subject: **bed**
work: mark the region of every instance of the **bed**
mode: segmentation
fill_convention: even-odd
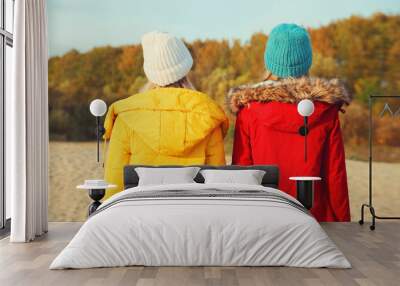
[[[52,262],[50,269],[113,267],[137,265],[152,266],[272,266],[350,268],[350,264],[343,254],[330,239],[318,223],[298,201],[277,189],[279,178],[279,172],[277,166],[251,166],[247,167],[231,166],[218,167],[218,169],[239,170],[257,169],[266,171],[260,185],[230,184],[204,184],[204,180],[200,172],[195,178],[195,183],[146,186],[138,186],[139,178],[135,170],[137,166],[127,166],[124,170],[124,178],[125,190],[106,200],[94,214],[90,216],[72,240]],[[217,168],[209,166],[199,166],[202,170]]]

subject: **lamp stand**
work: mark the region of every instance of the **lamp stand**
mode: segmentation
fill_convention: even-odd
[[[305,132],[304,145],[304,159],[306,163],[307,161],[307,143],[308,127],[308,116],[305,116],[304,119]]]
[[[303,136],[304,136],[304,159],[306,163],[307,161],[307,142],[307,136],[309,132],[308,125],[308,116],[304,116],[304,125],[300,127],[299,132],[300,135]]]
[[[98,116],[96,116],[96,130],[97,148],[97,162],[100,162],[100,140],[101,136],[105,133],[105,130],[103,126],[101,126],[100,121],[100,117]]]
[[[97,147],[97,162],[101,161],[99,159],[99,136],[100,138],[99,134],[100,122],[100,117],[96,116],[96,123],[97,121],[96,131]]]

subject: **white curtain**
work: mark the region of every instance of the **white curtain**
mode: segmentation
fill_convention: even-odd
[[[48,91],[47,68],[48,62],[46,0],[16,0],[15,4],[14,33],[14,49],[13,91],[11,98],[6,98],[6,165],[7,169],[6,178],[6,185],[11,191],[11,231],[10,242],[26,242],[30,241],[46,232],[48,228],[47,214],[48,192]]]

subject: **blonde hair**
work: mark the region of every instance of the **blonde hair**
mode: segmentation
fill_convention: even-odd
[[[262,79],[263,81],[272,80],[278,80],[281,79],[270,72],[269,70],[266,70],[263,75]]]
[[[283,79],[273,74],[271,71],[267,70],[266,70],[263,75],[262,80],[264,81],[271,80],[276,81],[281,79]],[[308,71],[307,73],[301,76],[302,77],[309,76],[309,75]]]
[[[182,88],[195,90],[195,88],[187,76],[186,76],[181,79],[173,83],[169,84],[165,86],[160,86],[152,82],[148,81],[140,90],[140,92],[143,92],[151,90],[157,88],[166,88],[171,87],[178,88]]]

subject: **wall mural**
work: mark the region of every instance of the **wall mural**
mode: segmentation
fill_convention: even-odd
[[[252,88],[269,92],[267,87],[252,85],[266,78],[273,79],[273,75],[266,73],[265,50],[267,41],[271,38],[271,29],[282,21],[268,23],[268,29],[258,26],[249,28],[249,32],[244,35],[232,33],[209,36],[206,32],[200,33],[209,23],[191,31],[183,24],[182,29],[174,30],[175,25],[164,25],[165,29],[178,37],[187,48],[194,64],[183,68],[185,76],[173,81],[173,87],[185,87],[193,96],[199,92],[208,96],[205,112],[212,113],[214,122],[201,123],[198,118],[191,118],[201,126],[194,130],[189,139],[197,144],[192,148],[184,142],[180,119],[176,114],[168,119],[172,127],[161,139],[154,140],[153,117],[131,114],[130,127],[116,121],[117,115],[132,107],[130,100],[145,91],[151,93],[157,80],[163,85],[162,79],[153,79],[153,84],[149,83],[149,71],[144,71],[143,64],[147,55],[143,53],[141,35],[156,29],[153,24],[142,19],[129,29],[122,24],[128,18],[119,7],[117,12],[104,6],[107,1],[99,1],[99,8],[92,12],[92,7],[71,7],[78,4],[60,0],[64,5],[49,2],[49,27],[50,47],[49,70],[50,169],[49,219],[55,221],[81,221],[87,218],[87,206],[92,202],[85,189],[77,190],[76,186],[88,180],[106,179],[112,180],[113,176],[121,178],[121,174],[113,174],[113,168],[107,169],[107,161],[125,165],[124,157],[120,151],[124,148],[112,142],[111,130],[118,132],[140,130],[140,137],[131,151],[141,155],[133,156],[129,163],[159,163],[175,163],[171,158],[181,151],[187,155],[179,164],[205,163],[190,161],[185,158],[199,158],[197,151],[207,149],[206,141],[213,137],[214,147],[209,153],[215,155],[209,162],[247,164],[246,144],[233,144],[240,141],[245,131],[235,137],[235,123],[238,109],[245,108],[251,100],[262,99],[265,93],[256,94]],[[345,149],[351,212],[354,220],[359,220],[359,208],[368,195],[368,102],[370,94],[392,96],[400,94],[398,61],[400,57],[400,41],[398,35],[400,16],[373,11],[362,13],[366,17],[354,16],[361,8],[345,16],[339,15],[329,20],[316,19],[308,24],[304,23],[311,40],[312,56],[312,65],[307,67],[310,76],[327,79],[338,78],[349,93],[342,93],[338,82],[330,82],[338,92],[343,113],[339,111],[340,129]],[[400,109],[394,100],[373,103],[374,127],[374,168],[377,174],[386,174],[374,178],[376,205],[382,215],[393,215],[400,206],[395,204],[399,192],[387,192],[400,182],[400,143],[399,122]],[[307,162],[311,164],[320,146],[313,143],[313,134],[319,133],[313,127],[320,113],[315,111],[308,119],[310,132],[305,139],[299,133],[298,127],[303,126],[304,118],[294,110],[293,120],[298,120],[299,124],[293,132],[299,137],[299,156],[304,164],[304,140],[307,141]],[[98,119],[89,112],[89,105],[95,99],[101,99],[107,104],[107,114]],[[105,124],[105,137],[108,143],[101,142],[99,148],[99,159],[97,163],[97,119],[101,125]],[[164,160],[148,162],[147,158],[153,157],[148,142],[157,142],[157,150],[168,150],[161,154]],[[71,31],[69,10],[78,12],[75,23],[87,23]],[[104,25],[101,34],[87,26],[88,15],[94,25]],[[282,88],[285,92],[292,89],[291,83],[285,82]],[[225,19],[227,13],[221,9],[218,23]],[[301,87],[312,88],[315,83],[311,80]],[[146,98],[141,99],[137,96],[135,102],[146,104]],[[287,181],[287,189],[293,189],[295,183]],[[331,101],[332,90],[324,96]],[[260,146],[258,152],[264,152],[265,144]],[[184,59],[187,52],[183,50],[179,53]],[[145,14],[147,10],[142,7],[138,11]],[[162,103],[177,106],[178,102]],[[303,22],[293,17],[292,22]],[[326,24],[315,26],[315,21]],[[113,181],[117,186],[122,182]]]

